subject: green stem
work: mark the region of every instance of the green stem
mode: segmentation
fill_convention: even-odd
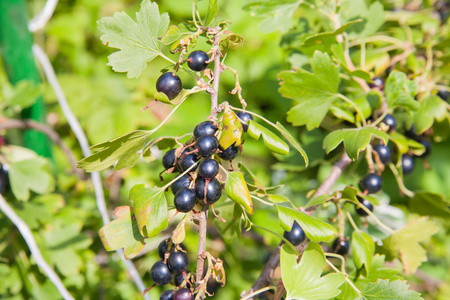
[[[252,227],[256,227],[257,228],[268,232],[278,237],[284,241],[296,254],[298,256],[299,254],[297,250],[294,245],[293,245],[286,239],[282,236],[269,229],[263,227],[255,224],[252,221],[251,225]]]
[[[385,117],[388,113],[388,111],[384,111],[382,115],[368,126],[370,127],[374,127],[383,121]]]
[[[196,163],[192,165],[185,171],[177,176],[171,181],[160,189],[163,190],[163,191],[172,185],[173,183],[186,174],[197,165],[198,165],[200,161],[197,161]]]
[[[404,184],[402,179],[396,167],[391,163],[390,162],[389,166],[396,179],[398,185],[401,192],[402,192],[409,197],[413,197],[414,195],[414,193],[408,189],[406,187]]]
[[[276,290],[276,287],[272,286],[269,286],[262,288],[250,294],[243,298],[240,299],[242,300],[246,300],[251,299],[255,296],[266,291],[271,290]]]
[[[362,231],[358,228],[351,215],[348,211],[346,211],[346,215],[350,223],[354,229],[355,231],[359,232]]]
[[[267,202],[268,201],[263,200],[260,198],[253,195],[249,195],[252,196],[250,197],[258,201],[260,201],[260,202],[269,206],[275,206],[275,204]]]
[[[341,255],[335,253],[331,253],[325,252],[325,256],[337,258],[337,259],[341,260],[341,272],[345,275],[347,275],[346,270],[346,265],[345,258]]]
[[[363,209],[380,227],[390,234],[393,234],[394,232],[394,230],[393,230],[380,221],[365,205],[359,204],[359,208]]]
[[[345,279],[354,290],[361,296],[362,293],[361,292],[354,284],[350,279],[349,280],[347,276],[344,272]],[[339,273],[343,273],[337,269],[332,263],[327,260],[326,259],[326,263],[335,271]]]

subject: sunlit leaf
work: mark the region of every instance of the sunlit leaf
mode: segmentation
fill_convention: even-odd
[[[289,153],[289,146],[285,142],[272,132],[266,128],[259,124],[249,119],[248,124],[248,133],[253,139],[258,140],[261,135],[262,135],[264,142],[265,146],[270,150],[275,153],[286,155]]]
[[[362,291],[363,298],[367,300],[391,299],[414,300],[421,300],[420,293],[408,289],[409,285],[404,281],[398,280],[392,281],[379,279],[377,282],[369,283]]]
[[[227,177],[225,185],[225,191],[228,197],[238,204],[243,206],[248,213],[251,214],[253,213],[253,205],[251,197],[243,176],[241,172],[227,172]]]

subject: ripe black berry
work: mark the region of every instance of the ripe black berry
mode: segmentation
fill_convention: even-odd
[[[188,169],[198,161],[199,159],[197,155],[193,153],[190,154],[186,155],[185,155],[181,162],[180,167],[182,171],[186,171]],[[191,172],[195,171],[196,170],[198,166],[194,166],[190,171]]]
[[[383,120],[383,123],[389,126],[389,131],[395,130],[397,124],[396,120],[392,115],[388,114],[387,114]]]
[[[439,96],[442,100],[447,101],[448,101],[450,96],[450,92],[446,90],[439,90],[437,94],[437,96]]]
[[[206,203],[211,204],[217,202],[220,198],[222,194],[222,188],[220,182],[216,179],[214,178],[208,182],[208,184],[206,188]],[[205,185],[206,181],[205,179],[200,177],[196,179],[195,186],[196,197],[202,201],[204,201],[205,197]]]
[[[373,210],[373,205],[366,199],[360,198],[362,197],[357,196],[357,198],[361,205],[365,206],[368,209],[372,212]],[[368,214],[365,210],[361,208],[357,208],[356,211],[360,216],[368,216]]]
[[[181,273],[177,274],[174,279],[174,283],[176,287],[181,287],[179,286],[186,287],[190,287],[191,285],[190,281],[189,280],[189,272],[185,272],[186,274],[186,276],[185,277],[182,271]]]
[[[168,252],[169,249],[170,239],[166,239],[162,241],[161,241],[158,247],[158,253],[159,257],[163,260],[165,259],[165,253]]]
[[[166,96],[170,99],[172,99],[176,97],[180,92],[182,88],[182,84],[180,79],[177,75],[172,72],[166,72],[159,77],[156,83],[156,87],[157,91],[166,94]]]
[[[340,255],[345,255],[348,253],[350,246],[347,240],[342,240],[339,238],[337,238],[333,243],[332,247],[334,252]]]
[[[422,136],[421,136],[417,138],[416,141],[423,145],[425,149],[425,152],[422,154],[417,157],[419,157],[423,158],[429,156],[430,152],[431,154],[432,147],[431,142],[429,140]]]
[[[384,80],[380,77],[374,77],[373,79],[372,77],[372,81],[373,82],[369,83],[369,87],[373,88],[377,88],[381,90],[385,89],[384,88]]]
[[[195,190],[187,188],[185,188],[180,190],[175,194],[174,201],[175,208],[180,212],[186,213],[192,210],[194,207],[197,201]]]
[[[284,232],[283,237],[289,241],[289,242],[295,246],[298,245],[303,242],[306,238],[306,236],[303,230],[299,224],[298,225],[297,221],[294,221],[293,225],[290,231],[286,231]]]
[[[216,151],[219,145],[218,140],[214,135],[204,135],[200,137],[196,141],[195,145],[196,149],[198,149],[200,156],[205,157],[209,157],[213,155]]]
[[[381,190],[382,184],[382,179],[378,174],[374,173],[369,173],[361,180],[360,185],[360,186],[363,191],[367,191],[369,193],[375,193]]]
[[[243,127],[244,132],[247,132],[248,128],[248,123],[249,120],[253,120],[253,116],[250,114],[245,112],[239,111],[236,112],[237,117],[241,120],[241,123]],[[245,124],[246,122],[247,124]]]
[[[217,161],[213,159],[209,158],[207,158],[200,163],[199,170],[199,175],[204,178],[206,179],[210,179],[215,178],[219,171],[219,165]]]
[[[152,267],[150,273],[152,281],[157,285],[164,285],[170,283],[173,277],[173,275],[170,271],[167,265],[165,264],[163,260],[160,260],[155,263]]]
[[[188,188],[191,182],[191,178],[190,178],[189,174],[186,174],[182,176],[177,176],[178,180],[174,182],[171,186],[172,193],[175,195],[178,191],[184,188]]]
[[[239,152],[239,147],[235,146],[234,147],[234,144],[230,146],[227,149],[223,150],[220,148],[218,148],[222,151],[218,153],[218,156],[222,159],[229,161],[230,161],[237,157],[237,156]]]
[[[414,157],[406,154],[402,156],[402,165],[403,175],[406,175],[411,173],[414,169],[415,165],[414,161]]]
[[[200,136],[209,134],[210,135],[214,135],[218,129],[214,124],[212,121],[206,121],[199,123],[194,129],[194,136],[197,140]]]
[[[376,152],[378,155],[381,162],[385,165],[389,164],[391,162],[392,158],[392,151],[390,147],[386,145],[378,144],[373,147],[373,148]]]
[[[206,62],[210,59],[207,53],[203,51],[199,50],[196,51],[193,51],[188,57],[187,62],[190,69],[194,71],[202,71],[208,67],[209,63]]]
[[[10,184],[9,179],[9,174],[7,166],[4,165],[0,165],[0,194],[1,194],[5,193],[8,189]]]
[[[188,268],[189,264],[189,259],[187,254],[183,252],[179,251],[175,251],[170,254],[168,261],[168,266],[170,270],[174,273],[177,273],[185,271]]]
[[[164,155],[162,159],[162,163],[164,167],[166,170],[174,166],[176,160],[175,153],[176,149],[172,149],[168,151],[164,154]]]
[[[191,300],[192,296],[190,290],[186,288],[182,288],[175,292],[174,296],[174,300]]]
[[[159,300],[173,300],[174,298],[174,293],[176,293],[172,290],[167,290],[163,292],[162,292],[160,296]]]

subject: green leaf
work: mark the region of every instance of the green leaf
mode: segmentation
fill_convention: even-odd
[[[55,181],[49,169],[49,166],[47,160],[41,157],[37,156],[36,157],[13,162],[10,163],[9,168],[9,178],[12,192],[17,199],[25,201],[29,199],[30,195],[30,191],[40,194],[45,194],[51,192],[54,188]]]
[[[330,241],[335,236],[336,232],[335,228],[329,224],[324,222],[309,215],[298,210],[293,209],[283,206],[277,205],[279,220],[280,224],[285,231],[290,231],[293,225],[294,221],[297,221],[307,236],[311,241],[318,242],[326,242]]]
[[[449,203],[445,201],[442,195],[440,194],[423,191],[424,192],[415,192],[413,197],[409,199],[408,208],[409,206],[410,211],[424,216],[431,216],[440,217],[446,219],[450,218],[450,214]]]
[[[323,299],[329,299],[337,296],[341,291],[337,288],[345,282],[345,276],[341,273],[331,273],[321,277],[326,261],[324,253],[320,245],[312,242],[310,242],[305,250],[299,263],[297,263],[298,256],[285,244],[282,248],[280,258],[281,274],[284,286],[287,293],[287,299],[300,299],[304,300]]]
[[[99,171],[107,168],[117,162],[114,168],[116,170],[126,167],[134,166],[139,158],[148,139],[153,134],[154,130],[150,131],[137,130],[110,141],[105,142],[92,146],[91,149],[98,152],[85,158],[78,162],[78,167],[82,168],[89,172]]]
[[[327,46],[325,47],[331,47],[331,45],[337,42],[336,40],[336,36],[342,34],[347,29],[353,25],[357,23],[362,22],[362,19],[358,19],[347,23],[341,26],[341,27],[334,31],[328,32],[323,32],[309,36],[310,37],[306,38],[302,46],[302,47],[306,47],[317,46],[317,44],[322,44]]]
[[[420,104],[420,108],[414,115],[414,124],[417,134],[421,134],[432,126],[435,119],[436,120],[441,121],[445,119],[447,113],[446,102],[439,97],[435,95],[431,95],[421,100]]]
[[[219,8],[219,4],[218,0],[209,0],[209,3],[207,13],[204,24],[204,26],[210,26],[212,22],[216,16],[218,12]]]
[[[99,231],[100,238],[104,246],[107,251],[112,251],[124,248],[124,256],[126,259],[130,259],[137,255],[145,246],[144,237],[140,234],[137,222],[134,220],[129,206],[119,206],[114,210],[113,214],[117,219],[103,226]]]
[[[301,147],[299,143],[280,122],[277,121],[276,126],[277,128],[284,137],[302,156],[305,162],[305,167],[307,167],[309,162],[308,159],[308,157],[306,153]]]
[[[262,183],[261,182],[252,171],[245,166],[245,165],[240,162],[238,163],[238,167],[244,175],[244,178],[246,182],[253,181],[253,183],[252,187],[258,189],[264,194],[266,194],[266,190]]]
[[[359,231],[355,231],[352,233],[351,248],[352,246],[353,259],[355,266],[359,269],[364,265],[367,272],[369,271],[372,259],[375,249],[375,245],[370,235],[364,232]]]
[[[342,189],[341,195],[341,198],[344,199],[349,200],[355,203],[358,203],[358,199],[356,198],[358,191],[357,189],[352,186],[346,186],[343,191]]]
[[[129,198],[133,206],[133,210],[141,235],[148,238],[156,236],[163,230],[167,228],[168,217],[167,210],[167,203],[164,192],[162,189],[156,187],[149,189],[145,188],[145,184],[134,185],[130,192]]]
[[[361,38],[369,36],[375,33],[384,23],[385,18],[384,13],[384,9],[383,4],[378,1],[372,3],[369,8],[364,0],[353,0],[349,1],[343,1],[339,10],[341,17],[341,22],[343,23],[360,18],[364,21],[351,27],[351,29],[347,31],[351,37],[357,37]]]
[[[264,142],[265,146],[270,150],[275,153],[286,155],[289,153],[289,146],[282,140],[272,132],[266,128],[259,124],[249,119],[248,124],[248,133],[253,139],[258,140],[261,135],[262,135]]]
[[[413,98],[418,92],[418,84],[414,81],[408,79],[405,73],[394,70],[390,73],[388,78],[386,82],[385,91],[386,101],[389,107],[389,108],[402,107],[412,110],[416,111],[420,108],[420,104]]]
[[[416,141],[407,138],[403,135],[397,132],[391,132],[389,135],[389,140],[393,142],[397,147],[400,154],[404,154],[408,152],[411,149],[415,155],[419,155],[423,154],[425,150],[424,146]]]
[[[413,274],[423,262],[427,260],[425,249],[418,243],[427,243],[433,234],[434,235],[439,229],[434,222],[430,221],[425,217],[421,217],[421,218],[413,220],[404,227],[396,231],[389,237],[383,240],[383,249],[392,257],[396,257],[400,258],[403,264],[404,274]]]
[[[304,208],[308,208],[314,206],[320,205],[326,202],[332,198],[329,194],[326,194],[313,198],[307,202],[307,203],[304,207]]]
[[[398,280],[392,281],[379,279],[374,283],[370,283],[362,290],[362,294],[365,300],[393,299],[410,300],[419,300],[423,298],[420,297],[420,293],[408,289],[409,285],[404,281]]]
[[[154,95],[155,100],[162,102],[166,104],[176,105],[184,101],[189,95],[203,91],[203,89],[196,87],[195,87],[191,89],[182,89],[180,92],[174,99],[170,100],[168,99],[167,95],[161,92],[156,92]]]
[[[160,15],[157,3],[145,0],[141,4],[141,9],[136,14],[136,22],[124,12],[117,12],[111,17],[104,17],[98,21],[98,28],[103,34],[100,38],[104,44],[108,44],[109,46],[121,50],[108,56],[108,65],[112,67],[115,72],[128,72],[127,76],[130,78],[138,77],[146,66],[146,64],[162,54],[160,49],[161,43],[158,38],[164,35],[169,24],[169,15],[166,13]]]
[[[220,212],[221,217],[227,221],[223,222],[216,218],[214,221],[214,224],[225,242],[229,243],[234,237],[241,238],[241,232],[242,222],[241,217],[244,212],[242,207],[236,203],[232,205],[228,205],[219,207],[215,207],[215,210]]]
[[[5,84],[2,88],[2,92],[4,97],[4,101],[0,105],[0,106],[11,106],[15,108],[23,109],[29,107],[35,103],[38,98],[42,93],[42,86],[38,85],[34,82],[29,80],[21,80],[12,87],[8,84]]]
[[[295,126],[299,126],[306,125],[307,129],[310,130],[319,126],[327,113],[333,101],[337,99],[339,79],[339,67],[333,64],[328,54],[316,50],[311,61],[311,65],[313,74],[303,69],[298,69],[296,72],[292,71],[283,71],[278,75],[281,82],[279,92],[284,97],[296,100],[300,103],[296,105],[288,112],[287,120]]]
[[[225,185],[225,191],[228,197],[235,202],[240,205],[242,205],[249,214],[253,214],[253,205],[251,197],[243,175],[239,172],[227,172],[227,177]]]
[[[357,128],[336,130],[332,132],[326,136],[323,142],[323,146],[327,154],[328,153],[335,149],[342,142],[344,142],[345,149],[349,157],[353,160],[357,159],[360,151],[364,150],[370,142],[372,138],[372,135],[377,137],[381,139],[387,145],[388,138],[387,134],[377,129],[370,127],[364,127],[362,128]]]

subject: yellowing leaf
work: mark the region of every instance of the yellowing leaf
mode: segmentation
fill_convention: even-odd
[[[242,205],[249,214],[253,214],[253,205],[251,197],[247,186],[242,173],[238,172],[228,172],[225,187],[225,191],[228,197],[238,204]]]
[[[221,149],[226,149],[232,145],[238,146],[242,143],[242,139],[243,127],[235,113],[227,106],[223,115],[223,130],[219,140],[219,145],[223,148]]]

